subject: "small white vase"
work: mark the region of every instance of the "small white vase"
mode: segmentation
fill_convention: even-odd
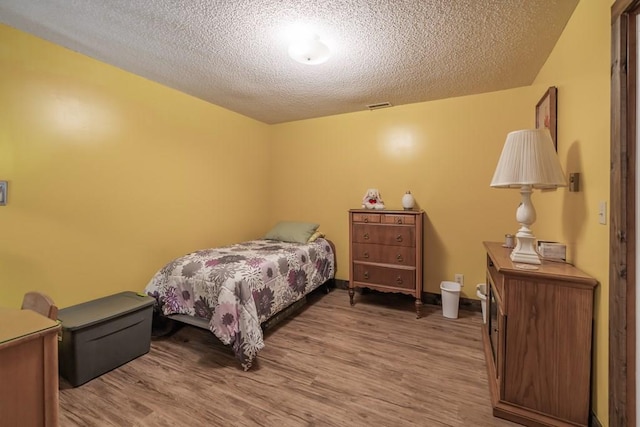
[[[410,191],[406,191],[402,198],[402,205],[405,211],[406,210],[410,210],[414,208],[415,202],[414,198]]]

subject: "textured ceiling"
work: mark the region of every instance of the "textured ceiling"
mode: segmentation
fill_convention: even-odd
[[[0,0],[0,22],[40,37],[141,76],[266,123],[277,123],[363,110],[370,104],[385,102],[398,105],[500,90],[531,84],[551,51],[579,0],[210,0]],[[317,65],[299,64],[288,56],[288,31],[297,24],[308,25],[329,47],[333,55],[325,63]]]

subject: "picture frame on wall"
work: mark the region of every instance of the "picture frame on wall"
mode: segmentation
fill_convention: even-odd
[[[551,86],[545,93],[536,105],[536,118],[535,120],[537,129],[544,128],[549,129],[556,151],[557,151],[557,87]]]
[[[0,206],[5,206],[7,202],[7,194],[8,182],[6,181],[0,181]]]

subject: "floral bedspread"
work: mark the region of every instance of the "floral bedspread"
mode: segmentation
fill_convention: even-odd
[[[325,238],[318,238],[315,242],[304,244],[267,240],[253,240],[224,247],[200,250],[175,259],[157,272],[145,288],[145,293],[157,299],[157,307],[164,315],[183,314],[209,319],[209,328],[224,344],[231,345],[235,355],[245,371],[249,369],[258,352],[264,347],[261,323],[335,276],[335,259],[332,247]]]

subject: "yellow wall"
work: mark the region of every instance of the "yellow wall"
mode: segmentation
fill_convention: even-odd
[[[336,244],[338,256],[338,278],[348,280],[348,209],[358,207],[366,188],[379,187],[387,207],[399,209],[404,190],[411,190],[420,206],[426,213],[424,291],[438,293],[441,280],[453,280],[455,272],[465,274],[464,296],[475,299],[475,284],[484,281],[485,254],[481,242],[485,240],[502,240],[504,234],[516,232],[515,210],[521,198],[516,190],[491,189],[489,185],[507,132],[535,126],[535,106],[549,86],[558,86],[558,152],[565,172],[581,172],[582,191],[573,194],[565,188],[554,191],[535,192],[532,199],[539,217],[532,230],[539,239],[560,241],[567,243],[569,260],[599,281],[595,304],[594,410],[603,425],[607,426],[608,354],[608,225],[597,224],[597,203],[609,199],[609,102],[610,14],[607,2],[583,0],[578,6],[553,52],[532,86],[497,92],[281,124],[272,127],[271,170],[272,187],[278,190],[272,201],[271,220],[285,216],[299,216],[316,219],[327,234]]]
[[[267,206],[268,134],[266,125],[170,89],[5,26],[0,26],[0,179],[9,181],[8,206],[0,208],[0,306],[18,306],[25,291],[37,289],[48,293],[62,307],[123,290],[142,290],[153,274],[170,259],[196,249],[261,236],[269,225],[260,206]]]
[[[593,408],[603,426],[608,426],[608,385],[609,269],[609,224],[604,225],[598,224],[598,203],[605,200],[609,208],[610,149],[610,36],[611,32],[610,15],[611,2],[598,0],[581,0],[569,23],[534,83],[543,87],[553,85],[558,87],[558,151],[566,172],[580,172],[582,190],[576,193],[561,191],[536,204],[539,219],[537,225],[568,244],[569,257],[581,269],[599,280],[595,301],[595,336]]]
[[[358,207],[367,188],[374,187],[380,190],[387,208],[401,209],[401,199],[406,190],[411,190],[419,206],[426,211],[425,254],[425,291],[439,293],[440,281],[453,279],[455,273],[463,273],[465,277],[464,295],[475,298],[475,284],[485,282],[483,240],[502,240],[505,233],[516,231],[515,211],[520,198],[519,192],[491,189],[489,185],[507,133],[511,130],[531,127],[539,89],[523,88],[499,92],[341,115],[272,126],[271,169],[272,187],[280,189],[272,199],[271,220],[289,215],[313,218],[321,224],[321,229],[335,242],[338,256],[338,278],[348,280],[348,233],[347,210]]]

